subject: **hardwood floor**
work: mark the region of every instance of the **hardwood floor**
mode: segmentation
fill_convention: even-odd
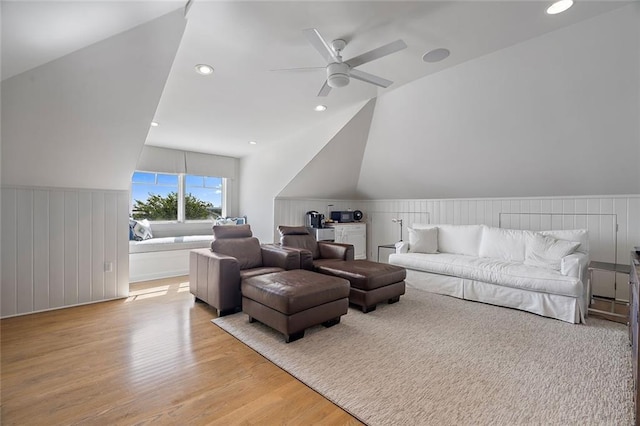
[[[132,285],[129,299],[94,304],[1,320],[1,425],[72,424],[312,424],[342,425],[361,424],[354,418],[210,322],[216,314],[207,304],[196,302],[189,292],[187,276]]]

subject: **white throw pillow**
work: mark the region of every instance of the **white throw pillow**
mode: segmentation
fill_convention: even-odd
[[[556,239],[574,242],[579,242],[580,246],[576,250],[576,251],[588,254],[589,250],[589,245],[588,230],[584,229],[572,229],[570,230],[558,230],[540,231],[539,233]]]
[[[133,232],[136,240],[144,240],[153,238],[151,230],[151,226],[148,220],[145,219],[141,221],[136,221],[136,222],[133,228]]]
[[[526,265],[556,270],[560,272],[561,264],[561,259],[566,256],[575,252],[581,243],[556,239],[536,232],[531,240],[527,248],[527,252],[524,264]]]
[[[531,231],[498,228],[492,227],[485,227],[483,231],[479,251],[479,256],[481,257],[512,261],[523,262],[525,259],[527,243],[533,234]]]
[[[438,253],[438,228],[436,227],[425,229],[415,229],[408,227],[409,235],[409,252],[418,253],[426,253],[431,254]]]

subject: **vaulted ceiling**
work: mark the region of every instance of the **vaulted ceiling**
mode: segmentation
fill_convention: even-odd
[[[3,1],[1,5],[2,21],[2,79],[9,78],[175,10],[184,9],[187,24],[154,117],[160,126],[149,129],[146,144],[239,157],[250,155],[255,148],[249,141],[255,141],[263,148],[275,144],[284,136],[312,127],[370,99],[428,75],[630,3],[614,1],[586,1],[562,14],[551,16],[544,12],[550,1],[430,1],[414,2],[354,1],[322,2],[302,1],[280,2],[261,1],[253,2],[192,0],[187,8],[184,2],[162,1],[111,1],[67,2],[50,1]],[[363,71],[395,81],[389,88],[383,89],[355,80],[345,87],[333,89],[327,97],[316,96],[327,76],[323,68],[306,71],[272,71],[280,68],[323,67],[326,63],[304,36],[302,29],[315,28],[328,40],[343,39],[348,43],[342,54],[347,59],[398,39],[406,41],[406,49],[359,67]],[[435,48],[448,48],[452,54],[439,63],[424,63],[422,55]],[[207,63],[215,69],[213,74],[204,77],[194,72],[194,65]],[[320,103],[327,106],[326,112],[315,112],[313,108]]]

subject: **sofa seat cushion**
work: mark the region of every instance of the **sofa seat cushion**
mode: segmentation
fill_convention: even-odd
[[[268,274],[272,273],[281,272],[285,270],[285,269],[277,267],[259,267],[255,268],[240,270],[240,275],[241,279],[246,279],[260,275]]]
[[[139,241],[129,241],[129,253],[139,253],[154,252],[174,250],[188,250],[209,247],[213,239],[213,235],[195,235],[191,236],[187,236],[167,237],[155,238]]]
[[[350,287],[348,280],[321,274],[305,270],[292,270],[256,276],[242,281],[241,288],[243,298],[247,298],[269,307],[283,314],[290,315],[337,300],[348,298]]]
[[[438,254],[427,254],[404,253],[390,255],[389,263],[411,269],[479,281],[532,291],[575,297],[581,297],[583,293],[583,283],[577,278],[565,276],[557,271],[529,266],[521,263],[495,259],[442,253]]]

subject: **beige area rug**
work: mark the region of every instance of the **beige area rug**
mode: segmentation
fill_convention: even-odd
[[[303,339],[285,345],[282,335],[257,322],[249,324],[247,315],[240,313],[212,320],[216,324],[365,423],[375,425],[630,425],[633,421],[631,352],[626,327],[621,324],[590,318],[586,325],[575,325],[519,311],[442,296],[408,288],[400,302],[392,305],[380,304],[375,312],[364,314],[352,308],[339,324],[331,328],[315,327],[308,329]]]

